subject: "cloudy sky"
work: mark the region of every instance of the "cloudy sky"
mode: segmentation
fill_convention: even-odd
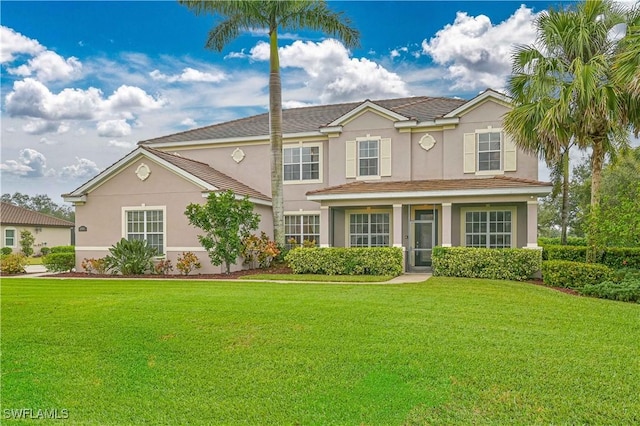
[[[243,34],[220,53],[204,49],[206,34],[216,21],[211,15],[198,17],[173,1],[120,2],[51,2],[1,1],[0,40],[1,82],[1,193],[47,194],[61,204],[60,194],[71,191],[132,150],[138,141],[267,111],[268,96],[268,39],[260,29]],[[279,34],[284,107],[419,95],[472,97],[486,88],[502,89],[510,69],[510,53],[514,44],[532,44],[535,34],[532,23],[536,14],[552,5],[558,7],[569,2],[447,1],[360,1],[330,2],[332,10],[343,11],[361,33],[361,46],[352,50],[322,34],[305,32]]]

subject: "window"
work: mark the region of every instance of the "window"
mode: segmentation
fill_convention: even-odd
[[[499,248],[507,248],[512,247],[512,211],[506,210],[499,210],[495,211],[467,211],[465,214],[465,246],[470,247]]]
[[[390,240],[390,217],[389,213],[355,213],[350,215],[349,233],[350,243],[350,247],[376,247],[389,246]]]
[[[284,163],[283,177],[284,181],[293,181],[316,180],[320,180],[320,146],[302,146],[298,147],[284,148],[283,155],[283,165]]]
[[[285,240],[288,248],[291,248],[295,245],[289,241],[294,240],[296,246],[302,245],[303,241],[315,241],[317,246],[319,242],[320,232],[320,219],[319,215],[285,215]]]
[[[126,238],[129,240],[146,240],[149,246],[156,248],[159,254],[164,254],[164,210],[130,210],[125,212],[126,228]]]
[[[9,247],[16,247],[16,230],[14,229],[5,229],[5,237],[4,246]]]
[[[359,176],[379,176],[379,171],[378,165],[379,163],[379,140],[363,140],[358,142],[358,172]]]
[[[492,171],[501,170],[501,132],[488,132],[486,133],[478,133],[478,171]]]

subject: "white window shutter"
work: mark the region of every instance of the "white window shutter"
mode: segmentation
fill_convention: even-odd
[[[504,144],[504,171],[516,171],[517,163],[516,152],[517,154],[517,148],[513,140],[510,136],[503,132]]]
[[[347,140],[346,143],[346,178],[356,178],[356,140]]]
[[[391,176],[391,138],[382,138],[380,144],[380,176]]]
[[[464,159],[464,173],[475,173],[476,169],[476,133],[464,133],[464,151],[463,155]]]

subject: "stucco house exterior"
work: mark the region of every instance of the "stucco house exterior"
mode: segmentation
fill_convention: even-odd
[[[510,109],[508,97],[488,89],[471,100],[427,97],[423,96],[296,108],[283,111],[283,144],[285,224],[287,240],[313,240],[321,247],[391,246],[404,248],[407,271],[429,268],[433,246],[516,247],[537,248],[537,200],[551,191],[550,183],[538,181],[538,159],[517,148],[502,130],[502,115]],[[240,196],[249,196],[262,218],[260,228],[271,235],[270,164],[269,125],[267,113],[139,142],[135,150],[80,187],[63,197],[76,205],[77,259],[100,257],[121,237],[146,239],[174,262],[181,251],[194,251],[207,266],[202,272],[219,272],[221,268],[208,265],[207,253],[198,245],[196,229],[190,227],[183,213],[188,202],[202,202],[210,191],[232,189]]]
[[[21,251],[20,244],[20,233],[25,230],[29,231],[35,238],[33,247],[35,255],[39,253],[42,247],[68,246],[72,244],[72,238],[74,223],[41,213],[37,212],[5,202],[0,202],[0,231],[2,236],[1,247],[10,247],[14,253]]]

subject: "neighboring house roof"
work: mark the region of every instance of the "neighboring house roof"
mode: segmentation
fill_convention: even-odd
[[[247,196],[255,202],[260,202],[264,204],[270,204],[271,198],[202,162],[146,147],[140,146],[118,161],[107,168],[95,177],[70,193],[62,196],[68,201],[83,201],[86,195],[102,183],[141,156],[148,158],[172,170],[182,177],[203,188],[204,191],[222,191],[231,190],[239,196]]]
[[[0,222],[3,225],[26,225],[42,227],[73,227],[74,223],[69,221],[57,218],[52,216],[37,212],[5,202],[0,202]]]
[[[408,120],[416,120],[421,123],[431,121],[459,108],[467,102],[467,100],[436,97],[417,96],[404,98],[336,104],[287,109],[283,110],[283,134],[292,134],[312,132],[318,132],[322,128],[330,125],[364,104],[374,104]],[[269,113],[262,114],[160,137],[139,142],[139,144],[153,144],[252,137],[269,135]]]
[[[547,182],[502,176],[471,179],[454,179],[407,181],[357,181],[313,191],[306,192],[309,200],[325,200],[351,198],[365,199],[382,198],[407,198],[437,196],[450,196],[516,194],[546,195],[551,189],[551,184]]]

